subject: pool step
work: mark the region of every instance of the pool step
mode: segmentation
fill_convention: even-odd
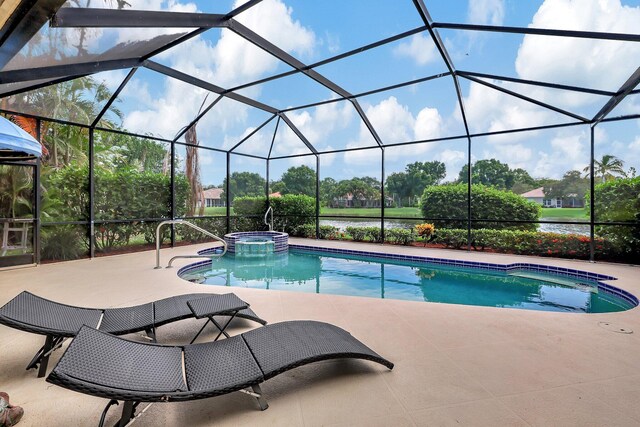
[[[521,271],[517,272],[508,273],[508,275],[513,276],[537,280],[569,287],[586,291],[593,293],[598,293],[598,288],[596,284],[580,283],[576,282],[575,279],[566,278],[562,277],[553,277],[548,275],[532,272],[526,272]]]

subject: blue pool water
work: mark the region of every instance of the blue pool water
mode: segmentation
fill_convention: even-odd
[[[216,285],[371,297],[433,302],[552,311],[597,313],[623,311],[634,307],[635,303],[598,287],[596,281],[532,271],[528,269],[512,269],[508,271],[491,270],[368,257],[350,254],[340,254],[302,250],[291,250],[287,253],[270,255],[259,258],[228,255],[208,263],[183,268],[179,273],[182,278],[199,283]]]

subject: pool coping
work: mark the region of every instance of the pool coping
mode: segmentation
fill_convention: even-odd
[[[607,284],[602,281],[617,280],[618,277],[569,268],[552,266],[527,262],[505,263],[493,263],[424,256],[396,254],[382,252],[326,247],[293,243],[289,243],[289,249],[296,250],[362,256],[381,259],[404,261],[460,267],[483,270],[490,270],[507,273],[520,270],[521,271],[549,273],[561,276],[592,281],[597,284],[598,290],[618,297],[637,307],[640,303],[639,299],[633,294],[623,289]],[[186,265],[178,270],[177,275],[180,276],[200,267],[211,264],[211,259]],[[215,247],[198,251],[198,255],[206,255],[219,250]]]

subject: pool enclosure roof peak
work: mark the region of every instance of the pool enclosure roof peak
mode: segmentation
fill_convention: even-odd
[[[147,135],[163,140],[183,142],[187,128],[210,119],[219,125],[218,132],[228,131],[224,138],[211,134],[209,146],[220,151],[241,153],[244,142],[271,144],[258,158],[283,158],[294,143],[301,147],[294,152],[307,155],[463,138],[576,124],[595,126],[598,122],[640,117],[639,112],[612,114],[628,95],[640,94],[640,33],[627,31],[626,26],[578,25],[571,19],[555,27],[539,25],[542,8],[527,19],[486,20],[461,15],[441,1],[358,2],[346,8],[336,1],[299,5],[299,1],[261,0],[237,1],[227,10],[196,10],[191,3],[163,11],[164,1],[154,10],[140,10],[140,0],[91,2],[93,8],[78,6],[82,1],[47,0],[10,2],[14,9],[0,7],[0,110],[101,129],[110,129],[139,104],[172,104],[176,123],[171,124],[126,120],[121,127],[132,134]],[[584,40],[603,50],[602,61],[634,52],[623,68],[613,63],[611,75],[592,88],[579,71],[544,80],[524,71],[517,57],[513,68],[496,65],[549,37],[561,44],[568,40]],[[419,133],[405,139],[381,130],[382,104],[400,106],[417,117],[427,107],[450,113],[453,118],[445,134]],[[544,112],[545,121],[487,129],[474,123],[478,106],[467,100],[474,93],[523,105]],[[89,113],[78,114],[71,108],[52,108],[50,102],[34,103],[32,99],[47,99],[47,91],[72,93],[78,85],[88,92],[97,106]],[[262,25],[276,10],[282,12],[301,38],[322,34],[327,48],[311,54],[303,41],[292,41],[285,31]],[[343,132],[344,144],[331,143],[309,127],[308,120],[338,120],[345,115],[355,118],[355,125]],[[466,42],[470,49],[465,55],[456,47]],[[197,7],[207,9],[221,8],[208,2]],[[578,108],[575,98],[589,99]],[[272,136],[256,138],[268,129]],[[370,25],[358,25],[361,19],[369,20]],[[162,91],[167,94],[161,99],[154,95]],[[490,48],[500,40],[500,50]],[[569,63],[577,58],[561,58]]]

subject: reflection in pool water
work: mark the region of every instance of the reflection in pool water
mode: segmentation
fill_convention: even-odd
[[[492,271],[358,256],[295,250],[280,254],[274,254],[261,258],[227,255],[220,259],[214,259],[212,264],[193,269],[181,275],[184,279],[216,285],[322,293],[485,306],[518,308],[537,310],[593,313],[623,311],[634,307],[633,303],[597,288],[597,283],[562,276],[516,271],[507,273],[496,270]]]

